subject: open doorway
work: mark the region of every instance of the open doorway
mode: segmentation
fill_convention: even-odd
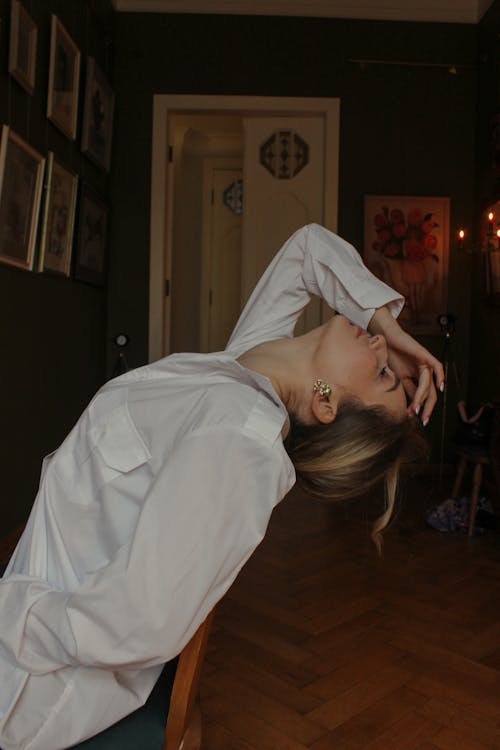
[[[150,360],[178,350],[216,350],[222,348],[249,292],[274,253],[287,236],[304,223],[316,220],[335,231],[337,223],[339,101],[330,100],[237,97],[175,96],[155,96],[154,109],[151,223],[150,307]],[[321,309],[317,306],[309,314],[308,328],[321,322]]]
[[[241,116],[228,116],[208,114],[172,115],[169,121],[170,143],[172,147],[173,193],[171,264],[171,310],[170,351],[216,351],[223,348],[238,316],[241,302],[241,250],[243,143],[243,124]]]

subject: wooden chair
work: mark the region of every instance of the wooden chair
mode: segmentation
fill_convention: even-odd
[[[459,461],[457,472],[452,492],[452,497],[458,499],[467,466],[471,464],[473,468],[471,499],[468,532],[469,537],[473,535],[480,492],[484,477],[483,471],[484,467],[491,467],[494,481],[493,488],[496,493],[497,499],[500,499],[500,403],[497,399],[493,405],[494,409],[492,433],[489,445],[478,447],[459,446],[457,450]]]
[[[201,746],[201,714],[197,700],[201,672],[213,619],[214,611],[212,611],[198,629],[192,638],[180,654],[175,678],[171,696],[163,750],[198,750]]]

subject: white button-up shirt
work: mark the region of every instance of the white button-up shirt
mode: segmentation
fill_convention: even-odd
[[[365,328],[375,309],[385,304],[397,315],[402,305],[402,297],[373,276],[364,266],[358,254],[347,242],[315,224],[298,231],[277,254],[246,306],[224,353],[173,355],[112,380],[100,390],[58,450],[44,460],[39,490],[25,531],[0,584],[0,747],[4,750],[61,750],[101,731],[144,703],[166,661],[178,654],[229,586],[263,537],[273,508],[294,484],[295,474],[280,437],[288,414],[268,379],[241,366],[235,358],[263,341],[292,336],[296,320],[313,293]]]

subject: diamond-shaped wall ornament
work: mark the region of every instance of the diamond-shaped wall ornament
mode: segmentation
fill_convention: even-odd
[[[309,145],[301,138],[299,134],[292,130],[277,130],[260,146],[260,162],[276,179],[290,179],[296,176],[309,162]]]
[[[241,178],[236,179],[238,180],[232,182],[223,192],[223,204],[234,213],[241,216],[243,212],[243,182]]]

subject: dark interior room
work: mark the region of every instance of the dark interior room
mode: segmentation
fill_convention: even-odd
[[[357,499],[328,506],[295,487],[273,512],[266,536],[217,606],[210,630],[200,634],[193,686],[200,701],[203,750],[490,750],[500,747],[500,191],[500,0],[452,0],[345,3],[327,0],[0,0],[0,277],[3,447],[0,504],[0,569],[5,567],[30,516],[45,458],[58,448],[95,394],[114,377],[176,352],[221,351],[256,280],[285,239],[303,224],[320,223],[353,245],[376,277],[397,289],[406,302],[400,319],[404,328],[444,365],[446,383],[425,432],[428,454],[403,472],[396,512],[378,556],[369,532],[384,503],[380,486]],[[294,179],[275,179],[282,133],[294,139]],[[9,160],[22,159],[35,185],[30,193],[8,173]],[[221,192],[224,248],[215,266],[217,190]],[[189,726],[183,749],[197,750],[199,729]],[[211,303],[220,294],[232,297],[219,315]],[[309,311],[310,321],[326,322],[326,307]],[[13,236],[21,230],[27,241],[17,253]],[[180,750],[176,740],[167,734],[163,750]],[[463,513],[454,527],[446,513]],[[237,261],[227,259],[237,241]],[[136,748],[154,750],[139,738]]]

